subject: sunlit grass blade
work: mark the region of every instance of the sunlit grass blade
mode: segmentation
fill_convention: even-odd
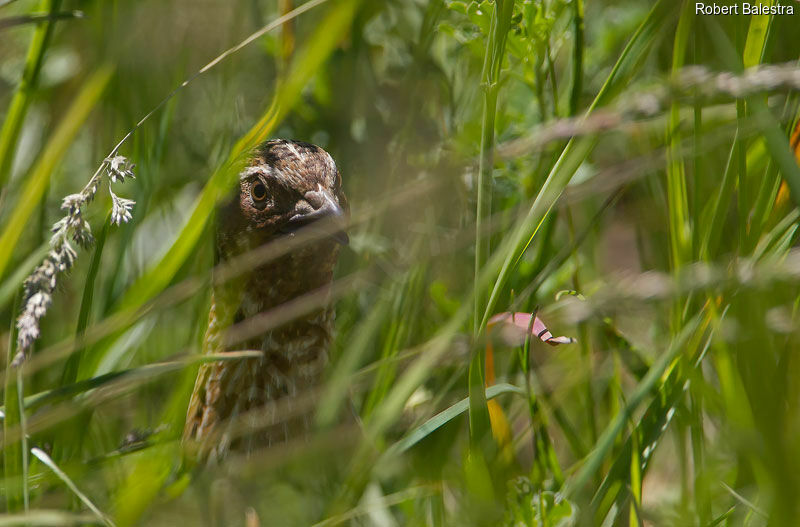
[[[18,138],[33,96],[36,90],[44,56],[52,36],[56,20],[52,19],[36,27],[28,50],[22,80],[15,93],[0,131],[0,191],[4,188],[9,178],[13,163]],[[40,0],[40,10],[47,13],[51,16],[58,12],[62,0]],[[0,266],[0,277],[2,274],[2,266]]]
[[[672,268],[675,272],[691,259],[691,229],[685,169],[683,161],[680,157],[680,145],[682,138],[680,132],[680,106],[674,102],[670,109],[670,117],[667,132],[667,139],[669,144],[667,172],[667,192],[669,219],[669,226],[672,261]],[[684,65],[687,47],[694,17],[694,4],[686,0],[683,4],[674,41],[672,64],[672,71],[675,75]]]
[[[480,315],[485,303],[484,289],[479,284],[480,271],[484,266],[490,250],[490,238],[484,227],[486,220],[491,214],[494,159],[494,143],[498,93],[500,86],[500,72],[505,56],[506,41],[514,8],[514,0],[498,0],[493,7],[481,78],[484,93],[476,201],[476,229],[474,283],[473,336],[477,336],[481,330]],[[472,353],[468,374],[469,398],[470,403],[469,414],[471,448],[485,448],[484,456],[489,450],[487,445],[482,445],[489,439],[490,425],[489,412],[484,392],[485,387],[484,364],[486,359],[483,349],[477,345]],[[469,455],[478,455],[476,451]]]
[[[18,371],[10,366],[15,354],[15,341],[16,333],[13,318],[8,333],[7,356],[5,371],[6,371],[3,395],[4,399],[3,426],[3,435],[4,439],[8,438],[12,430],[24,430],[23,425],[24,420]],[[22,441],[15,441],[5,444],[2,449],[3,457],[3,473],[6,484],[5,493],[5,500],[6,510],[10,512],[16,512],[21,509],[25,500],[25,483],[22,478],[26,477]],[[16,309],[18,301],[14,300],[14,308]]]
[[[736,181],[734,176],[735,166],[735,147],[731,147],[723,173],[723,176],[714,195],[704,209],[701,224],[705,225],[698,250],[701,259],[707,260],[716,256],[718,247],[724,224],[735,187]]]
[[[751,15],[750,22],[745,41],[742,60],[744,68],[749,68],[757,65],[761,63],[766,49],[767,38],[773,17],[768,13]]]
[[[55,473],[70,489],[81,501],[89,509],[108,527],[114,527],[114,524],[109,517],[99,510],[96,506],[75,484],[53,461],[45,452],[38,448],[32,448],[31,453],[38,459]]]
[[[388,458],[402,453],[411,448],[432,433],[468,410],[469,406],[469,398],[465,398],[445,409],[426,421],[403,438],[394,444],[385,451],[384,456]],[[507,393],[515,393],[519,395],[524,395],[525,391],[516,386],[506,383],[499,383],[491,386],[485,389],[485,396],[486,400],[491,400],[500,395]]]

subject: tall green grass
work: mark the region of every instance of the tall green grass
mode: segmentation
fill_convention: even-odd
[[[800,184],[797,145],[790,142],[800,111],[792,81],[754,82],[751,67],[798,62],[797,16],[696,17],[692,2],[468,1],[412,2],[333,0],[304,3],[249,0],[213,3],[201,11],[180,0],[80,3],[87,17],[0,27],[0,119],[0,345],[11,363],[23,279],[47,253],[48,227],[58,219],[62,196],[79,191],[110,151],[132,159],[137,177],[120,191],[137,202],[130,224],[108,225],[109,199],[102,190],[84,213],[98,240],[60,280],[38,342],[22,367],[3,368],[2,525],[603,525],[793,525],[800,512],[797,332],[799,257],[796,245]],[[198,362],[236,359],[252,352],[200,358],[215,258],[210,218],[250,148],[270,136],[315,141],[335,155],[352,209],[351,246],[341,254],[333,296],[337,309],[337,334],[311,437],[204,470],[193,468],[179,438]],[[485,328],[492,315],[507,310],[538,313],[554,334],[579,337],[579,343],[552,348],[531,336],[516,348]],[[314,237],[270,245],[215,268],[215,280],[229,279]],[[0,2],[0,19],[72,8],[64,2]],[[487,339],[492,338],[495,382],[486,387]],[[288,308],[266,318],[267,326],[293,314]]]

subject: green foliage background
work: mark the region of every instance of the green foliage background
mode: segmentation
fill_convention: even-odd
[[[207,63],[300,3],[268,0],[189,1],[183,0],[0,0],[0,351],[12,362],[23,280],[45,255],[63,196],[78,192],[118,142],[149,112],[155,111],[118,150],[136,164],[136,179],[115,185],[115,192],[136,202],[131,223],[108,226],[111,201],[104,187],[83,214],[98,240],[60,280],[33,352],[23,366],[3,369],[2,525],[704,525],[795,525],[800,513],[800,369],[797,325],[800,266],[796,246],[800,176],[790,139],[798,113],[798,94],[782,85],[730,94],[721,81],[712,94],[681,88],[687,65],[736,74],[763,64],[797,63],[799,15],[697,16],[692,1],[330,0],[321,2],[202,71]],[[337,335],[313,437],[203,471],[189,469],[179,441],[209,307],[214,204],[230,185],[241,153],[268,136],[314,141],[334,155],[353,211],[350,242],[337,267]],[[496,384],[484,390],[487,319],[507,310],[539,313],[554,334],[578,337],[578,343],[551,349],[535,339],[516,348],[494,342]],[[629,110],[648,93],[656,105],[644,113]],[[186,78],[192,81],[159,106]]]

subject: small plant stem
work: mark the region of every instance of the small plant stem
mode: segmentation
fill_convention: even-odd
[[[597,429],[593,391],[593,378],[594,372],[593,359],[589,345],[587,323],[583,321],[578,324],[578,341],[585,367],[585,372],[586,380],[584,390],[586,400],[585,404],[591,444],[596,443],[597,437]],[[571,253],[575,263],[575,270],[573,273],[573,288],[579,292],[581,291],[580,270],[580,262],[577,251],[580,242],[576,239],[573,219],[570,207],[566,207],[566,217],[570,235]]]
[[[583,78],[584,33],[584,11],[583,0],[573,0],[572,5],[574,9],[572,23],[573,21],[574,42],[572,67],[573,71],[572,78],[572,84],[569,105],[569,116],[573,116],[577,115],[582,90]]]
[[[689,229],[689,216],[684,164],[679,157],[681,137],[679,132],[680,120],[680,108],[678,103],[674,103],[671,107],[667,134],[669,145],[669,163],[667,173],[667,190],[668,200],[672,266],[674,271],[679,270],[690,257],[691,242],[688,237]],[[675,73],[683,67],[688,39],[693,19],[693,5],[686,1],[683,6],[676,33],[673,49],[672,69]]]
[[[107,235],[111,222],[109,216],[104,223],[101,231],[96,240],[96,244],[86,280],[77,323],[75,340],[77,344],[75,352],[69,356],[62,373],[61,387],[73,384],[77,379],[84,352],[84,347],[81,342],[89,322],[92,309],[96,280]],[[75,454],[80,453],[86,428],[89,424],[91,412],[87,410],[76,417],[67,421],[58,428],[58,432],[54,438],[54,450],[53,457],[62,464],[70,460]]]
[[[642,520],[640,516],[642,497],[642,473],[639,438],[639,432],[635,427],[630,434],[632,447],[631,452],[630,478],[631,496],[631,501],[629,519],[629,525],[634,526],[642,526]]]
[[[295,46],[295,38],[294,21],[289,19],[282,24],[280,32],[279,61],[279,69],[284,72],[288,69]],[[293,8],[293,0],[278,0],[278,7],[280,16],[285,17]]]
[[[525,387],[529,413],[531,430],[532,450],[535,456],[537,451],[536,446],[536,434],[534,433],[535,421],[535,402],[532,388],[530,380],[530,373],[529,369],[530,361],[530,351],[531,333],[536,314],[534,310],[534,315],[531,319],[526,335],[525,341],[520,356],[521,365],[525,380]]]
[[[738,177],[738,202],[737,200],[739,215],[739,244],[740,250],[744,250],[747,244],[747,220],[748,212],[747,200],[748,196],[747,173],[747,165],[745,141],[741,136],[737,136],[737,140],[735,144],[737,173]],[[745,104],[744,100],[739,99],[736,103],[737,124],[745,121],[746,115]]]
[[[551,47],[548,41],[545,47],[546,53],[545,61],[546,60],[548,76],[550,83],[553,105],[552,114],[554,118],[558,118],[560,114],[559,109],[559,102],[558,91],[556,81],[556,75],[555,66],[551,54]]]
[[[100,263],[110,223],[110,216],[104,223],[101,231],[96,240],[96,244],[88,272],[80,307],[76,330],[76,342],[80,343],[88,324],[92,309],[95,287],[96,278],[100,267]],[[77,380],[79,368],[81,362],[82,346],[78,344],[79,347],[68,359],[62,374],[61,386],[65,386],[73,383]]]
[[[693,149],[692,192],[692,204],[690,212],[693,218],[700,218],[701,209],[700,198],[703,166],[702,163],[703,141],[702,124],[702,106],[698,100],[694,106],[693,115],[694,119],[693,126]],[[692,229],[693,236],[692,240],[693,250],[692,255],[695,259],[698,255],[701,239],[700,239],[702,228]],[[694,65],[699,63],[698,42],[699,35],[694,31],[692,38],[692,57]]]
[[[691,228],[686,180],[685,167],[680,155],[681,134],[679,130],[680,124],[680,105],[674,102],[671,106],[667,132],[668,150],[667,181],[667,192],[670,241],[671,270],[676,274],[691,258],[692,247]],[[672,68],[673,74],[678,72],[684,65],[689,37],[694,17],[694,5],[687,0],[683,3],[676,31],[673,47]],[[684,314],[683,306],[685,301],[678,297],[674,303],[671,321],[672,332],[676,333],[680,330]]]
[[[476,338],[481,326],[481,316],[486,304],[486,294],[480,280],[480,272],[486,261],[490,249],[489,236],[485,223],[491,213],[492,174],[494,147],[494,133],[500,70],[503,62],[507,34],[509,29],[514,6],[513,0],[497,0],[494,7],[483,66],[482,79],[484,98],[477,189],[474,283],[475,291],[473,317],[473,332]],[[484,388],[484,370],[485,352],[478,346],[472,357],[469,370],[470,411],[469,415],[471,440],[474,444],[482,439],[490,429],[489,417]]]
[[[36,27],[28,52],[21,81],[12,100],[0,133],[0,191],[4,187],[9,177],[13,164],[15,150],[18,138],[30,104],[31,98],[36,89],[44,55],[50,41],[56,21],[54,17],[61,5],[61,0],[42,0],[40,4],[40,11],[49,13],[50,18]]]
[[[3,462],[5,485],[5,496],[6,512],[17,512],[23,507],[25,499],[25,490],[23,486],[24,466],[22,447],[22,441],[5,441],[3,447]],[[10,330],[8,336],[6,370],[4,393],[4,407],[5,413],[3,421],[4,437],[11,437],[11,431],[19,431],[22,421],[20,394],[18,387],[19,377],[11,366],[16,350],[16,332],[15,321],[12,317]],[[19,303],[19,294],[15,299],[12,313],[17,311]]]
[[[544,88],[545,80],[543,59],[537,58],[535,65],[535,87],[536,99],[539,110],[539,118],[541,122],[546,122],[548,119],[548,114]]]
[[[703,398],[702,391],[693,388],[690,395],[689,403],[693,424],[690,428],[692,447],[692,462],[694,469],[694,479],[693,484],[696,510],[700,525],[707,525],[712,517],[711,502],[709,498],[709,491],[705,475],[704,456],[704,449],[705,441],[703,415]]]

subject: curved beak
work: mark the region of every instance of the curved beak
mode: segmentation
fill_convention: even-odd
[[[315,209],[309,212],[305,212],[296,214],[289,219],[287,227],[287,232],[293,232],[301,228],[317,222],[322,222],[321,227],[337,242],[343,245],[349,245],[349,238],[346,232],[341,228],[341,224],[344,222],[346,215],[336,199],[324,190],[307,192],[304,197],[313,208]]]

